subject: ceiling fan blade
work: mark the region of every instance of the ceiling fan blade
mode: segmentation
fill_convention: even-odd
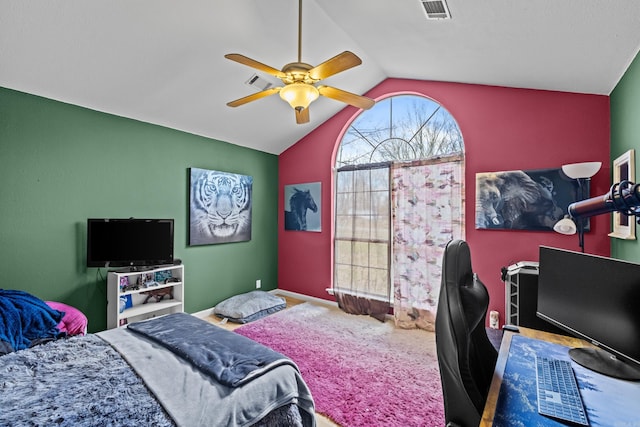
[[[279,78],[283,78],[287,75],[281,71],[257,61],[240,54],[232,53],[234,54],[226,54],[225,57],[226,58],[239,63],[256,69],[272,75]]]
[[[296,121],[297,124],[301,124],[308,123],[310,120],[309,108],[308,107],[301,110],[296,109],[295,111]]]
[[[349,51],[345,51],[309,70],[309,76],[315,80],[321,80],[338,73],[359,65],[362,63],[361,59],[356,55]]]
[[[370,98],[354,94],[343,90],[328,86],[321,85],[317,87],[320,94],[326,97],[342,102],[346,103],[351,105],[365,110],[369,109],[375,105],[375,101]]]
[[[277,93],[281,90],[281,87],[275,87],[277,88],[272,88],[235,100],[227,103],[227,106],[231,107],[235,107],[246,104],[246,103],[260,99],[271,95]]]

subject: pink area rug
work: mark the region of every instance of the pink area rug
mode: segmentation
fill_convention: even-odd
[[[304,303],[235,329],[236,332],[262,343],[291,358],[298,366],[313,395],[317,411],[343,427],[409,427],[444,426],[444,409],[435,348],[434,334],[420,330],[397,330],[391,321],[383,323],[369,317],[349,315],[338,310],[308,303]]]

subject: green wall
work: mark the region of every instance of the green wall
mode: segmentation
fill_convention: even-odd
[[[636,182],[640,181],[640,176],[637,165],[640,160],[640,53],[632,63],[610,96],[611,126],[611,160],[615,159],[630,149],[634,149],[636,161],[635,176]],[[611,238],[611,256],[617,258],[640,263],[640,243],[636,240],[623,240]],[[640,229],[636,228],[636,239],[640,238],[638,234]]]
[[[206,138],[14,91],[0,88],[0,252],[1,288],[25,290],[45,300],[56,300],[76,306],[87,314],[92,333],[106,327],[106,270],[85,268],[86,234],[86,218],[93,217],[175,218],[175,255],[185,264],[185,311],[192,312],[203,310],[232,295],[255,289],[255,279],[261,279],[263,290],[277,289],[277,199],[278,191],[277,156]],[[253,176],[252,240],[247,242],[188,247],[188,171],[190,167],[225,171]]]

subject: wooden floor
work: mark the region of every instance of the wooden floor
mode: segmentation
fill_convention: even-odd
[[[243,325],[232,322],[228,322],[222,323],[224,320],[212,314],[204,319],[215,324],[229,330],[233,330]],[[340,425],[333,422],[326,417],[320,414],[316,413],[316,427],[341,427]],[[294,306],[300,304],[305,303],[305,301],[288,296],[275,294],[285,299],[287,305],[286,309]]]

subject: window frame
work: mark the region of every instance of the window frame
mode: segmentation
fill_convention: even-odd
[[[334,202],[332,213],[333,217],[332,254],[332,282],[329,292],[337,291],[354,295],[367,297],[373,299],[383,299],[393,303],[393,247],[392,204],[391,195],[392,187],[391,166],[392,161],[399,161],[432,160],[436,158],[460,155],[464,158],[464,141],[460,127],[451,113],[439,102],[423,94],[409,93],[395,93],[377,101],[377,105],[382,102],[389,100],[389,109],[388,138],[376,142],[366,141],[371,150],[368,155],[370,163],[345,164],[345,160],[342,156],[345,140],[349,136],[357,135],[352,141],[357,141],[357,137],[367,140],[367,135],[353,125],[372,110],[361,111],[358,115],[354,116],[337,142],[334,163],[333,190]],[[339,182],[339,174],[344,171],[368,169],[377,167],[382,164],[389,165],[388,186],[388,220],[386,234],[388,238],[387,249],[386,294],[384,295],[369,292],[365,290],[354,290],[353,286],[344,286],[343,281],[338,279],[340,265],[347,264],[341,262],[338,243],[355,240],[341,237],[338,212],[341,207],[340,195],[338,190]],[[409,140],[412,141],[416,138],[424,138],[423,132],[429,132],[430,121],[434,118],[442,120],[443,115],[445,120],[441,125],[445,132],[452,132],[445,135],[443,140],[437,138],[437,134],[433,140],[426,139],[429,150],[425,150],[425,140],[421,139],[420,153],[428,152],[427,157],[408,158],[380,161],[372,161],[376,152],[386,142],[401,138],[394,137],[393,100],[399,97],[414,97],[416,101],[427,101],[425,109],[432,108],[429,114],[414,117],[422,117],[425,121],[418,121],[419,127],[415,128]],[[357,157],[366,158],[366,152],[355,151]],[[453,151],[440,151],[443,146],[454,147]],[[431,145],[436,146],[435,156],[431,150]],[[377,243],[371,239],[367,241]]]

